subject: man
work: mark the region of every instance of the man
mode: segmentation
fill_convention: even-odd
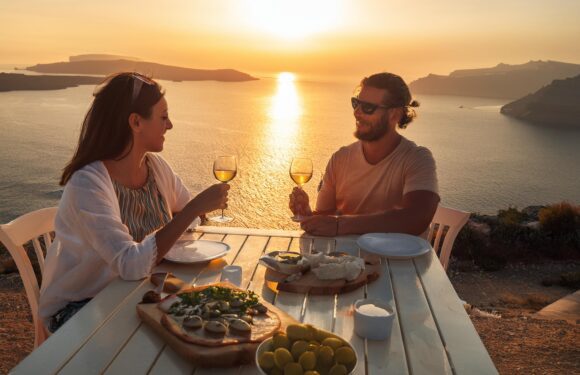
[[[390,73],[379,73],[363,79],[351,99],[356,123],[356,130],[354,134],[359,141],[341,148],[333,154],[327,166],[319,192],[314,213],[310,208],[308,195],[301,189],[295,188],[290,196],[289,206],[293,213],[307,216],[300,225],[306,232],[316,235],[331,236],[343,234],[359,234],[373,232],[393,232],[420,235],[427,229],[435,213],[439,200],[435,162],[429,149],[418,146],[398,133],[397,128],[405,128],[416,116],[414,108],[420,104],[412,99],[409,89],[401,77]]]

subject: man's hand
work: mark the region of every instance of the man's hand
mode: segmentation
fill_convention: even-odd
[[[289,196],[289,207],[294,215],[307,216],[311,216],[312,212],[309,203],[309,198],[307,194],[304,190],[294,186],[293,192]]]
[[[336,216],[322,215],[315,215],[304,219],[301,223],[301,228],[305,231],[309,233],[314,235],[327,236],[334,236],[338,234],[338,220]]]

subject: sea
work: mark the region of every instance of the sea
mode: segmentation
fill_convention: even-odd
[[[254,228],[298,229],[298,225],[290,220],[288,196],[294,185],[288,173],[292,157],[312,158],[314,173],[312,180],[304,187],[314,203],[318,183],[333,152],[355,141],[353,134],[355,126],[350,100],[356,82],[324,82],[293,80],[286,74],[248,82],[231,83],[210,81],[190,82],[159,81],[165,89],[174,128],[167,133],[163,154],[194,195],[216,182],[212,172],[212,163],[217,156],[232,154],[238,156],[238,174],[231,184],[229,206],[225,213],[235,219],[227,225]],[[580,131],[535,125],[504,116],[498,110],[510,100],[452,96],[416,95],[419,101],[418,118],[401,132],[405,137],[431,150],[436,160],[442,205],[482,214],[496,214],[498,209],[563,202],[580,203]],[[63,189],[58,183],[62,169],[74,152],[83,118],[91,103],[94,86],[84,85],[61,90],[0,92],[0,222],[6,222],[29,211],[58,204]]]

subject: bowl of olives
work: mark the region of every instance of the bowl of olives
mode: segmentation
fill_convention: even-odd
[[[358,361],[355,349],[346,341],[333,333],[319,329],[309,324],[292,324],[287,327],[286,332],[278,332],[260,344],[256,352],[256,363],[260,373],[266,375],[286,374],[323,375],[345,375],[353,373]]]

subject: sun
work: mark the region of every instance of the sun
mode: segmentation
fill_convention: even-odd
[[[308,36],[330,30],[338,26],[342,5],[342,0],[246,0],[248,15],[248,20],[252,26],[262,32],[285,39],[302,39]]]

